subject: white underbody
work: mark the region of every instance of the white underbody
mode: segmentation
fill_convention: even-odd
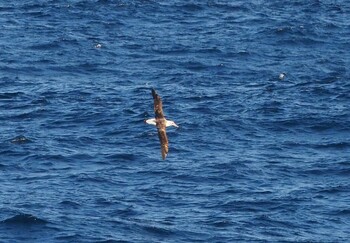
[[[145,121],[146,123],[152,125],[156,125],[156,119],[154,118],[146,120]],[[166,127],[173,126],[178,127],[175,123],[175,122],[168,120],[166,120]]]

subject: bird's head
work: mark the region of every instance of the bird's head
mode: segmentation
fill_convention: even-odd
[[[180,127],[173,121],[167,121],[166,127],[167,126],[168,127],[169,126],[173,126],[177,128]]]

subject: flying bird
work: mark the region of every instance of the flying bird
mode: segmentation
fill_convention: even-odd
[[[148,124],[154,125],[157,127],[159,140],[160,140],[161,148],[161,152],[163,160],[165,159],[168,153],[168,140],[166,132],[166,127],[172,126],[177,127],[179,126],[173,121],[167,120],[166,119],[163,112],[162,105],[162,101],[160,97],[153,88],[152,90],[152,94],[154,101],[154,106],[155,118],[149,119],[144,121]]]

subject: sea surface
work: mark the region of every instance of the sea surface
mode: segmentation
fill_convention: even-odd
[[[263,1],[259,0],[129,0],[19,0],[0,2],[0,242],[206,242],[350,242],[350,1],[332,0]],[[163,162],[156,127],[144,123],[145,119],[154,117],[152,87],[162,97],[165,116],[180,125],[178,129],[168,128],[169,156]]]

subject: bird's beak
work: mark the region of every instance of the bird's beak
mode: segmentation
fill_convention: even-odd
[[[176,128],[180,128],[179,127],[175,122],[174,125]]]

